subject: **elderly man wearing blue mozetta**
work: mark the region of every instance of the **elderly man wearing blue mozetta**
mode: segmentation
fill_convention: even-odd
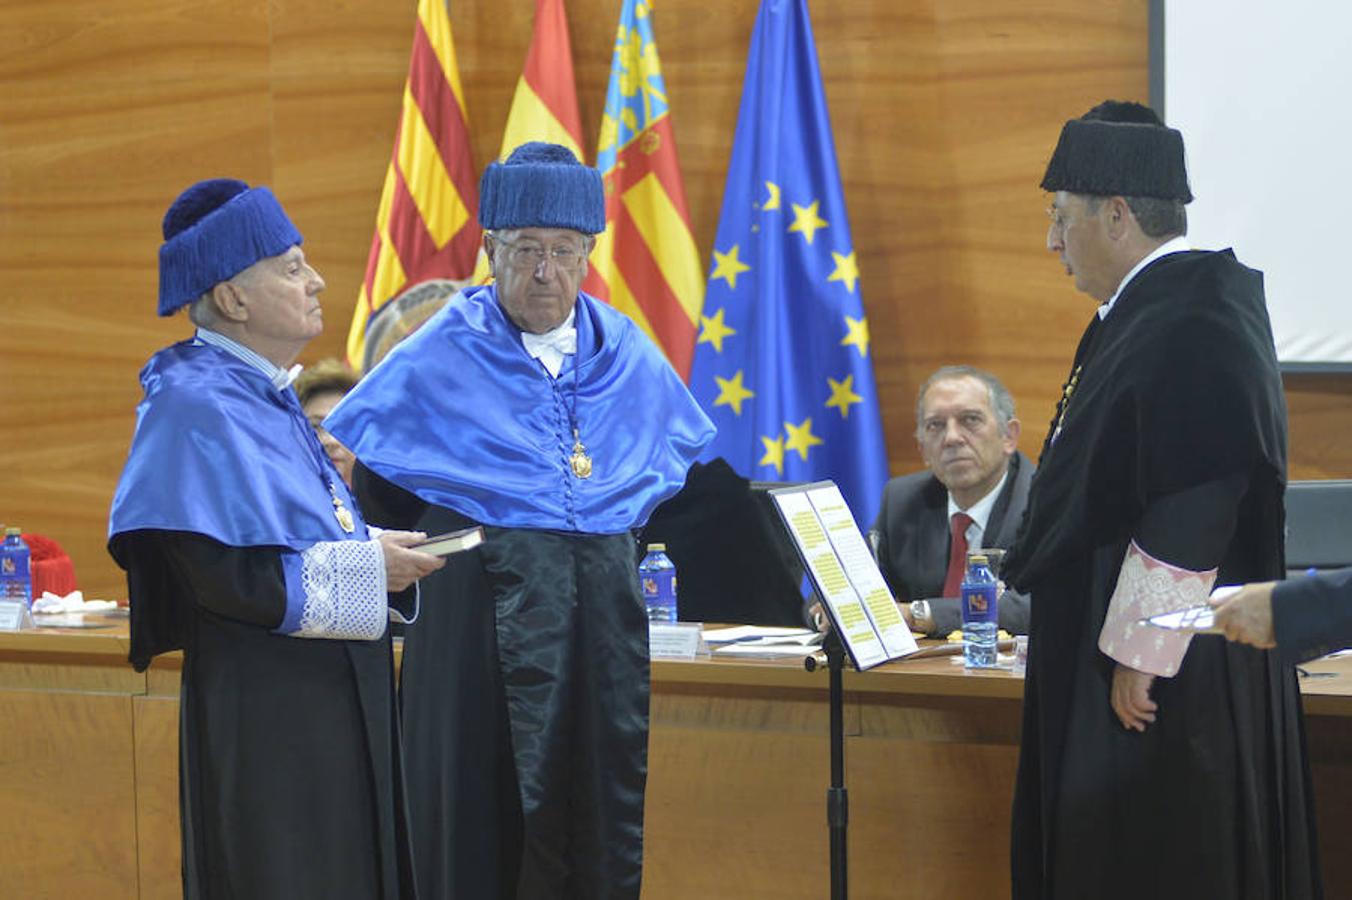
[[[413,897],[414,892],[387,621],[415,619],[419,600],[410,585],[442,565],[441,559],[410,549],[424,534],[371,529],[312,429],[293,389],[296,356],[324,327],[318,296],[325,282],[307,259],[299,232],[270,190],[228,178],[195,183],[176,198],[164,217],[158,313],[166,317],[186,309],[195,333],[155,354],[140,373],[144,392],[127,461],[112,503],[108,548],[126,574],[131,605],[131,663],[143,671],[155,655],[182,650],[180,793],[183,890],[188,898]]]

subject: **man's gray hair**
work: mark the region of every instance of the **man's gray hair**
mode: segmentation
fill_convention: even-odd
[[[1012,395],[997,377],[986,371],[970,365],[951,365],[944,366],[932,373],[922,385],[918,393],[916,403],[916,435],[918,440],[923,436],[924,423],[923,401],[929,389],[936,383],[969,377],[981,382],[987,389],[991,408],[999,425],[1002,434],[1007,434],[1009,423],[1015,418],[1015,405]]]
[[[1181,200],[1146,197],[1124,196],[1124,199],[1145,235],[1152,238],[1169,238],[1186,235],[1188,226],[1186,208]],[[1090,213],[1096,213],[1107,197],[1096,195],[1087,195],[1087,203]]]
[[[218,311],[213,301],[210,290],[190,303],[188,310],[189,319],[196,326],[210,329],[219,317]]]

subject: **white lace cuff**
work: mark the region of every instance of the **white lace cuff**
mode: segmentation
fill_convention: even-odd
[[[1143,623],[1142,619],[1206,603],[1218,569],[1199,572],[1181,568],[1151,557],[1133,541],[1127,551],[1099,638],[1099,649],[1114,660],[1129,667],[1158,676],[1170,677],[1177,673],[1191,640],[1192,633],[1169,631]]]
[[[318,542],[300,553],[285,553],[282,558],[287,590],[287,612],[278,632],[293,637],[334,639],[373,640],[384,635],[388,619],[384,557],[380,543],[372,541]]]

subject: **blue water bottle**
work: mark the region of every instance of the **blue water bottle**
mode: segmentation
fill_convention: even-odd
[[[21,537],[21,530],[15,526],[6,529],[4,542],[0,547],[0,600],[22,600],[26,608],[31,608],[30,550]]]
[[[971,553],[968,558],[968,568],[961,586],[961,606],[963,626],[964,661],[967,668],[993,668],[997,665],[998,586],[984,553]]]
[[[676,573],[674,565],[665,552],[665,545],[660,543],[648,544],[648,552],[639,566],[639,575],[649,622],[670,623],[677,621]]]

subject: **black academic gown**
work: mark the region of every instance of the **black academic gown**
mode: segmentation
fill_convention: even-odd
[[[286,595],[278,550],[267,548],[233,548],[192,533],[140,530],[115,535],[109,549],[127,573],[132,612],[131,661],[138,671],[146,668],[154,654],[183,649],[180,720],[180,790],[184,895],[189,900],[392,900],[416,896],[408,841],[389,640],[355,641],[289,638],[272,633],[285,613]]]
[[[419,620],[406,630],[400,691],[414,848],[421,896],[441,900],[512,898],[638,898],[641,879],[643,795],[646,778],[649,678],[646,615],[637,580],[633,536],[485,527],[487,541],[477,549],[448,557],[446,566],[422,581],[424,600]],[[475,524],[452,510],[426,503],[358,464],[354,482],[367,520],[390,527],[416,527],[432,533]]]
[[[1283,498],[1285,474],[1285,411],[1259,273],[1244,268],[1227,252],[1171,254],[1150,264],[1125,288],[1107,320],[1093,319],[1077,351],[1068,401],[1063,399],[1044,446],[1021,537],[1006,563],[1005,578],[1032,595],[1032,621],[1012,839],[1013,896],[1017,899],[1313,898],[1321,895],[1299,692],[1293,672],[1272,655],[1212,637],[1194,638],[1177,676],[1154,680],[1157,720],[1142,733],[1123,730],[1108,702],[1114,661],[1098,650],[1098,635],[1130,540],[1158,559],[1199,572],[1219,565],[1218,584],[1275,579],[1283,575]]]

